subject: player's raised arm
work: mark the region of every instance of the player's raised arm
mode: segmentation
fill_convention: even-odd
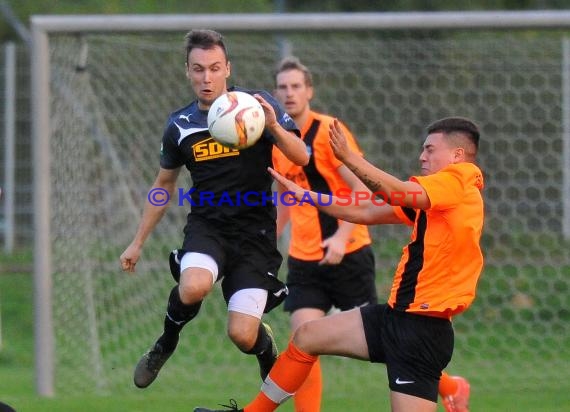
[[[329,132],[331,147],[336,157],[346,165],[366,186],[372,193],[382,193],[389,204],[396,198],[399,205],[415,208],[426,209],[430,206],[429,198],[422,186],[415,182],[411,181],[403,181],[388,173],[374,166],[361,156],[354,152],[349,148],[345,137],[339,122],[336,120],[331,124]]]
[[[277,222],[276,220],[277,239],[281,238],[286,227],[291,221],[290,210],[283,202],[277,202]],[[276,184],[278,198],[280,199],[286,189],[279,183]]]
[[[285,188],[285,192],[289,192],[300,204],[311,205],[336,218],[349,222],[361,224],[400,224],[402,222],[393,211],[393,207],[383,200],[373,202],[371,198],[367,199],[357,199],[349,196],[343,197],[338,197],[306,190],[278,173],[273,168],[268,168],[268,170],[275,180]]]
[[[285,155],[288,158],[297,165],[303,166],[307,165],[309,161],[309,157],[305,143],[293,133],[283,128],[277,119],[275,111],[272,105],[265,100],[259,93],[253,96],[255,96],[262,106],[264,110],[266,122],[266,127],[276,139],[276,145]]]

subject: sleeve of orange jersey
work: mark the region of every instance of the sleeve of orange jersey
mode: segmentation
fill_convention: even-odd
[[[434,174],[426,176],[413,176],[410,180],[415,181],[421,185],[426,192],[430,200],[431,206],[430,208],[436,210],[443,210],[454,207],[461,202],[464,193],[465,171],[461,164],[457,164],[445,168]]]
[[[272,159],[273,169],[280,173],[281,173],[280,168],[280,150],[275,146],[273,146],[272,153]]]
[[[414,221],[410,219],[408,215],[406,214],[401,206],[393,206],[393,210],[397,217],[405,224],[411,227],[414,223]]]

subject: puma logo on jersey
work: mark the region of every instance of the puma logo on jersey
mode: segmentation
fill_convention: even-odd
[[[231,156],[239,156],[239,150],[226,147],[217,142],[213,138],[209,137],[204,140],[197,143],[192,146],[193,150],[194,157],[196,161],[204,161],[216,159]]]
[[[180,114],[179,117],[180,119],[184,119],[185,120],[188,122],[189,122],[189,119],[192,115],[192,113],[189,113],[191,114],[185,115]]]

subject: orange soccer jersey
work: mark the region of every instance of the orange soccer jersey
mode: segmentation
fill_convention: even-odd
[[[395,274],[388,303],[393,309],[432,316],[451,318],[451,316],[464,311],[472,302],[475,296],[476,285],[483,266],[483,258],[480,245],[484,216],[484,207],[481,192],[483,185],[482,171],[472,163],[451,164],[435,174],[427,176],[415,176],[411,178],[422,186],[427,193],[431,204],[429,210],[423,210],[401,207],[393,208],[402,221],[413,226],[410,243],[403,249],[403,253]]]
[[[350,192],[337,169],[343,164],[334,155],[329,143],[329,125],[333,121],[332,117],[311,111],[307,122],[301,131],[302,137],[309,150],[310,160],[308,166],[302,167],[294,164],[289,160],[278,150],[273,149],[273,159],[274,169],[278,172],[307,190],[311,190],[321,193],[337,193],[339,189],[345,190],[344,195]],[[302,205],[290,206],[291,232],[291,238],[288,255],[301,260],[314,261],[322,259],[324,255],[321,242],[335,233],[338,227],[338,220],[310,205]],[[346,246],[346,254],[372,243],[366,225],[355,225]],[[361,152],[353,136],[343,124],[342,126],[351,148],[361,154]]]

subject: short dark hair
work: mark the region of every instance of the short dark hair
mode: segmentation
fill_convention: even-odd
[[[277,75],[282,72],[292,70],[298,70],[303,73],[306,85],[312,87],[313,85],[313,80],[312,75],[308,67],[301,63],[300,58],[293,56],[289,56],[282,59],[278,64],[275,70],[274,75],[274,79],[276,79]]]
[[[480,133],[478,126],[472,121],[463,117],[447,117],[434,122],[427,127],[427,134],[437,133],[440,132],[446,134],[451,134],[455,132],[464,133],[478,150],[479,145]]]
[[[191,51],[195,48],[199,48],[209,50],[219,46],[223,51],[227,62],[228,59],[228,53],[225,45],[223,36],[219,33],[213,30],[203,29],[195,29],[187,33],[185,37],[186,49],[186,60],[188,63],[188,57]]]

